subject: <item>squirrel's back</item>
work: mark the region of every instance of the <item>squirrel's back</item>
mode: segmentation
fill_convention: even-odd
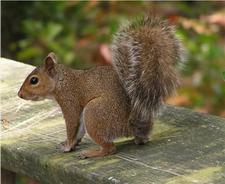
[[[132,109],[130,116],[130,123],[136,126],[144,123],[150,121],[156,111],[157,112],[160,105],[166,97],[172,95],[179,84],[177,74],[174,67],[176,63],[182,60],[182,47],[180,42],[174,33],[174,29],[165,21],[163,21],[156,17],[145,17],[128,24],[127,26],[123,27],[115,34],[112,46],[113,64],[128,95],[130,97]]]

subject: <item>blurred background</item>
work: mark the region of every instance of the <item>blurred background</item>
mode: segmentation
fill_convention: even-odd
[[[170,23],[177,26],[177,34],[182,40],[188,52],[188,57],[184,67],[180,70],[182,82],[177,96],[168,100],[168,103],[178,105],[189,107],[198,111],[206,112],[225,117],[225,86],[222,73],[225,69],[225,2],[196,2],[192,1],[188,2],[145,2],[141,1],[135,2],[99,2],[95,1],[75,2],[37,2],[2,2],[2,56],[7,58],[34,65],[40,65],[44,57],[51,51],[57,53],[61,63],[76,68],[86,68],[95,65],[110,63],[110,45],[113,33],[115,33],[119,25],[128,20],[148,12],[164,17],[169,19]]]
[[[113,35],[121,24],[128,20],[148,12],[155,14],[168,19],[170,23],[177,26],[177,30],[176,34],[181,38],[187,50],[187,60],[184,67],[180,68],[181,80],[181,85],[176,96],[167,100],[170,104],[188,107],[195,110],[225,117],[225,80],[222,75],[225,70],[225,2],[198,2],[194,1],[184,2],[146,2],[142,1],[134,2],[104,2],[90,1],[80,2],[76,1],[60,2],[3,2],[1,4],[2,15],[1,34],[2,48],[1,52],[2,56],[8,58],[33,65],[40,65],[43,59],[50,51],[54,51],[58,56],[61,63],[76,68],[88,68],[94,65],[101,65],[111,63],[110,50],[110,45]],[[30,183],[35,182],[25,178],[19,178],[17,183]]]

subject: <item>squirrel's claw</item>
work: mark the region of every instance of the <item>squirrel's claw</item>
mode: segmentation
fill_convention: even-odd
[[[70,152],[75,150],[75,145],[71,145],[73,146],[67,144],[67,140],[64,141],[59,144],[59,148],[62,152],[67,153],[65,152]]]
[[[60,142],[59,146],[61,149],[61,146],[65,146],[67,141],[68,140],[64,140],[66,141]]]
[[[82,160],[88,158],[85,154],[81,153],[80,153],[78,157],[78,159]]]

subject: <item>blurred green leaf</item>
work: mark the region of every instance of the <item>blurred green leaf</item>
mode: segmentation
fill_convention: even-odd
[[[31,48],[27,48],[22,51],[18,53],[18,59],[21,60],[28,60],[33,57],[41,54],[42,53],[40,49],[41,48],[35,47],[29,47]]]
[[[120,24],[124,24],[125,20],[142,15],[150,9],[155,13],[166,17],[178,19],[182,17],[188,20],[194,20],[196,26],[207,24],[206,29],[212,27],[214,31],[209,34],[186,27],[178,21],[178,28],[175,32],[181,39],[188,51],[188,57],[181,72],[181,79],[187,80],[189,86],[183,87],[185,95],[188,97],[192,108],[210,107],[215,114],[219,113],[224,106],[225,85],[221,77],[225,80],[225,73],[221,69],[225,69],[224,36],[224,31],[216,24],[207,23],[206,18],[209,15],[214,13],[222,8],[218,2],[199,2],[195,1],[165,2],[139,1],[134,2],[100,1],[62,1],[50,2],[34,1],[12,2],[2,1],[2,56],[10,58],[34,65],[39,65],[48,52],[54,51],[58,56],[61,63],[77,68],[84,68],[93,65],[92,62],[98,59],[97,55],[100,44],[110,44],[112,39],[112,35],[117,31]],[[85,50],[81,55],[80,50]]]
[[[223,74],[223,78],[225,81],[225,71],[221,74]]]

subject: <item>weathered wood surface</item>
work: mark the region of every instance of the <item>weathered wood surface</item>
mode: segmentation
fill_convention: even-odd
[[[25,101],[17,97],[17,91],[28,73],[32,70],[33,67],[20,63],[4,59],[1,59],[0,66],[1,84],[0,82],[1,98],[1,111],[2,115],[1,119],[1,160],[3,168],[18,173],[29,176],[43,183],[62,183],[66,184],[77,183],[83,184],[88,183],[118,183],[141,184],[160,183],[164,184],[215,183],[213,184],[225,183],[225,119],[204,114],[194,112],[187,109],[168,106],[163,107],[156,123],[151,142],[143,146],[134,145],[131,140],[117,140],[118,154],[109,157],[80,160],[78,159],[79,151],[96,147],[87,137],[74,153],[61,153],[57,147],[58,143],[65,139],[65,129],[64,122],[59,108],[53,101],[33,102]]]

